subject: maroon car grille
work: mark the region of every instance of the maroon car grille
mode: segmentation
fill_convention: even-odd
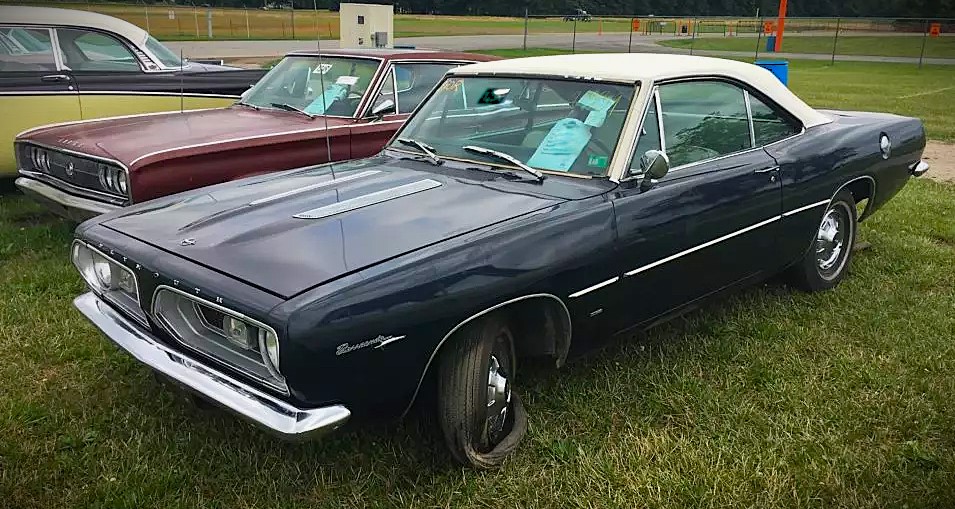
[[[127,197],[108,187],[102,176],[105,170],[116,171],[120,169],[117,165],[90,157],[86,157],[46,147],[18,142],[16,154],[19,169],[68,191],[92,194],[107,201],[122,203]]]

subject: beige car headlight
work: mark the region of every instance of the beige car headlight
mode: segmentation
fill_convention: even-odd
[[[81,241],[74,241],[71,250],[71,257],[74,265],[80,273],[88,286],[96,293],[105,299],[120,307],[128,313],[142,322],[146,323],[145,312],[141,309],[136,278],[134,273],[129,269],[98,250]]]

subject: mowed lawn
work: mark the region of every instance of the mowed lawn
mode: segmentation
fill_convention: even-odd
[[[837,55],[858,55],[908,57],[918,58],[921,53],[924,39],[925,49],[924,56],[928,58],[955,58],[955,37],[947,36],[927,39],[920,35],[901,36],[897,35],[867,36],[841,35],[837,42],[832,36],[811,36],[785,35],[781,51],[791,53],[831,54],[835,42]],[[757,39],[750,37],[705,37],[692,40],[688,38],[662,41],[658,44],[670,47],[688,49],[692,46],[696,50],[746,51],[756,53]],[[766,41],[763,37],[759,43],[760,55],[765,53]]]
[[[313,443],[287,445],[221,412],[195,408],[153,379],[148,370],[111,346],[70,305],[84,286],[67,260],[72,225],[56,219],[11,190],[0,192],[0,369],[0,508],[134,507],[179,508],[206,507],[542,507],[950,507],[955,497],[955,258],[955,186],[915,180],[859,230],[872,247],[856,254],[848,279],[834,291],[809,295],[775,282],[753,288],[638,337],[615,339],[606,349],[558,370],[526,369],[519,383],[530,415],[530,430],[521,449],[501,470],[484,473],[457,469],[421,419],[344,431]],[[871,68],[854,75],[841,63],[832,71],[794,65],[794,86],[815,105],[884,109],[898,104],[849,94],[851,78],[861,87],[882,82],[878,95],[892,94],[915,71],[892,68],[884,73],[893,80],[871,79]],[[939,98],[927,94],[919,102],[899,103],[917,109]],[[937,139],[944,125],[939,119],[929,131]]]

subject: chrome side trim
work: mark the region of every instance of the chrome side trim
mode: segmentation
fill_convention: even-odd
[[[552,294],[546,293],[536,293],[515,298],[492,306],[472,315],[455,326],[447,333],[435,347],[423,370],[415,391],[408,405],[402,414],[402,417],[406,415],[411,408],[421,388],[423,382],[430,366],[434,360],[443,344],[459,330],[466,325],[478,318],[508,305],[525,300],[536,298],[547,298],[552,299],[558,302],[563,310],[568,321],[567,341],[569,342],[572,337],[572,319],[568,308],[560,298]]]
[[[657,261],[629,271],[624,274],[625,277],[629,277],[664,264],[684,256],[706,248],[729,239],[779,220],[783,216],[776,216],[720,237],[686,250],[677,253]]]
[[[755,130],[754,122],[753,118],[751,102],[750,93],[747,89],[743,89],[744,95],[744,99],[745,107],[747,115],[749,130],[750,135],[751,147],[756,147]]]
[[[822,205],[828,205],[830,202],[830,200],[824,200],[818,202],[801,207],[784,213],[781,217],[788,217],[799,213],[804,211],[818,207]]]
[[[307,439],[341,427],[350,417],[350,411],[341,404],[315,408],[300,408],[263,392],[164,345],[141,328],[118,313],[92,293],[86,293],[74,299],[74,306],[108,338],[140,362],[201,396],[268,431],[287,439]]]
[[[438,187],[443,184],[433,179],[424,179],[395,187],[363,195],[296,214],[292,217],[302,219],[317,219],[335,215],[406,196]]]
[[[347,129],[357,127],[366,124],[347,124],[349,125],[331,126],[327,128],[321,127],[289,131],[277,133],[272,133],[232,138],[227,139],[175,147],[147,153],[136,158],[128,164],[132,166],[142,160],[157,155],[167,153],[208,146],[218,145],[240,141],[246,141],[255,139],[268,138],[289,135],[316,132],[324,132],[337,129]],[[379,125],[393,123],[404,123],[404,120],[396,120],[394,121],[383,121],[375,124]]]
[[[586,288],[577,292],[570,294],[567,298],[576,298],[613,284],[620,280],[620,277],[618,276]]]
[[[187,110],[182,111],[176,110],[170,111],[135,114],[79,120],[62,122],[38,126],[27,129],[17,134],[14,139],[16,139],[29,134],[35,131],[57,127],[74,125],[113,120],[162,115],[177,114],[188,112],[192,112],[207,111],[220,108],[203,108],[199,109]]]
[[[256,206],[317,189],[358,179],[381,173],[379,170],[371,170],[353,174],[347,175],[340,178],[333,178],[330,180],[321,182],[307,186],[266,197],[255,200],[249,203],[250,206]]]

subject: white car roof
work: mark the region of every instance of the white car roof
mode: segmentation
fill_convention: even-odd
[[[54,8],[4,5],[0,7],[0,24],[88,27],[114,33],[138,45],[144,44],[148,36],[146,31],[133,24],[114,17],[102,14],[79,10]]]
[[[676,78],[711,76],[725,77],[745,83],[764,94],[798,118],[807,128],[831,122],[830,118],[807,105],[767,70],[752,64],[724,59],[684,55],[637,53],[614,53],[610,54],[577,54],[522,58],[484,62],[455,68],[448,72],[453,75],[505,74],[549,76],[633,82],[639,81],[645,84]]]

